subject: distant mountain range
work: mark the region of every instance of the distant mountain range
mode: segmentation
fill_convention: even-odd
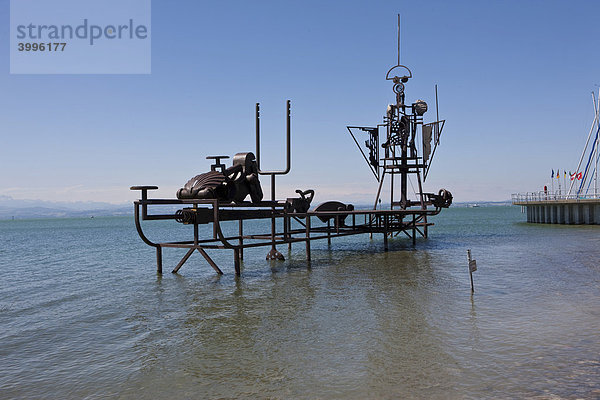
[[[108,216],[131,215],[133,210],[132,204],[115,204],[100,202],[55,202],[39,200],[32,200],[14,199],[10,196],[0,195],[0,219],[47,218],[83,217],[100,216]]]
[[[121,204],[116,204],[100,202],[55,202],[39,200],[32,200],[14,199],[10,196],[0,195],[0,220],[13,219],[48,218],[57,218],[111,216],[127,216],[133,214],[133,205],[125,203]],[[511,201],[498,201],[496,202],[458,202],[453,204],[453,207],[468,207],[479,206],[483,207],[494,206],[503,206],[510,205]],[[357,208],[368,208],[372,206],[366,205],[362,206],[356,205]],[[176,207],[171,207],[171,211],[175,211]]]

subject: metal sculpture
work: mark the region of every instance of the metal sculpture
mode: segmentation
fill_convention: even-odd
[[[332,238],[351,235],[382,233],[384,250],[388,251],[388,238],[402,233],[411,239],[414,246],[418,235],[427,238],[430,224],[426,217],[435,215],[452,204],[452,194],[443,188],[436,193],[424,193],[422,186],[427,176],[445,121],[438,119],[425,125],[423,118],[429,107],[422,99],[406,105],[405,85],[412,77],[412,71],[401,64],[398,56],[398,64],[388,70],[386,80],[392,81],[396,102],[388,106],[382,123],[373,127],[347,126],[349,132],[379,184],[373,209],[355,209],[353,205],[339,201],[328,201],[310,209],[315,194],[314,190],[296,190],[298,197],[276,200],[276,175],[286,175],[291,169],[291,102],[286,102],[286,168],[282,170],[266,171],[260,169],[260,104],[256,104],[255,114],[256,132],[256,153],[247,152],[235,154],[231,168],[222,163],[229,156],[208,156],[215,161],[208,172],[194,176],[177,193],[177,199],[149,199],[147,193],[157,186],[134,186],[130,189],[141,191],[141,199],[134,202],[135,223],[138,233],[144,242],[156,249],[157,271],[162,274],[162,248],[184,248],[187,252],[172,271],[177,272],[195,251],[199,252],[218,274],[223,273],[206,251],[212,249],[233,249],[235,273],[240,276],[244,249],[263,246],[272,247],[265,258],[269,260],[283,260],[284,256],[276,249],[278,245],[287,244],[289,249],[295,243],[305,243],[308,266],[311,259],[310,244],[312,240],[327,239],[330,244]],[[193,225],[193,240],[161,243],[151,241],[142,230],[142,220],[174,220],[185,225]],[[271,219],[271,231],[250,234],[244,231],[244,222],[259,219]],[[150,214],[147,208],[161,205],[181,205],[181,209],[172,214]],[[390,207],[380,207],[382,187],[387,176],[390,184]],[[260,175],[270,175],[270,200],[263,200],[263,193],[259,179]],[[227,221],[238,221],[238,234],[226,236],[223,232],[221,224]],[[410,199],[407,188],[411,176],[415,177],[418,187],[415,200]],[[212,236],[200,238],[199,226],[203,224],[212,224]],[[364,142],[368,157],[352,130],[368,134]],[[394,179],[400,175],[400,196],[394,193]],[[436,85],[436,114],[438,108]],[[380,129],[385,135],[381,138]]]
[[[429,107],[426,102],[420,99],[407,104],[405,91],[406,85],[413,76],[412,72],[407,66],[400,64],[400,34],[398,16],[398,63],[387,71],[385,79],[393,83],[392,89],[395,95],[395,103],[388,106],[382,122],[374,127],[362,126],[346,126],[349,132],[379,184],[373,207],[375,210],[381,202],[381,193],[386,177],[388,177],[390,198],[388,208],[405,210],[416,207],[424,211],[430,206],[441,208],[449,207],[452,202],[452,194],[443,188],[437,194],[424,192],[423,187],[446,120],[439,120],[437,85],[435,86],[436,108],[436,121],[426,124],[422,121]],[[408,192],[408,183],[413,175],[417,183],[416,200],[410,200]],[[365,142],[368,158],[353,131],[365,132],[369,135]],[[427,237],[427,212],[419,213],[416,221],[424,223],[423,236]],[[400,197],[394,192],[396,176],[400,176]],[[379,143],[380,143],[384,157],[380,157]],[[385,135],[382,140],[380,136],[380,127]],[[423,154],[419,156],[419,145]]]
[[[423,193],[422,185],[425,180],[439,141],[445,121],[441,120],[426,124],[423,123],[423,115],[429,110],[426,101],[418,100],[409,105],[405,103],[405,85],[412,76],[412,72],[406,66],[397,65],[389,69],[385,78],[393,82],[393,90],[396,96],[396,103],[388,106],[382,123],[375,127],[357,126],[347,126],[348,131],[354,140],[379,184],[374,207],[377,208],[385,178],[389,175],[390,185],[390,208],[406,209],[415,206],[419,206],[423,209],[432,204],[451,204],[452,198],[451,194],[443,188],[444,198],[439,198],[440,194]],[[408,191],[408,182],[411,175],[415,176],[418,185],[417,200],[409,200]],[[365,143],[369,153],[368,159],[352,130],[366,132],[369,136]],[[394,194],[394,183],[396,175],[400,175],[400,199],[395,199]],[[380,128],[385,129],[385,141],[380,145],[384,153],[381,159],[378,146],[380,142]],[[418,145],[418,136],[421,132],[421,142],[422,156],[419,156]],[[396,75],[391,76],[392,71],[400,72],[401,76]],[[436,109],[437,107],[437,85],[436,87]]]
[[[256,159],[253,153],[249,152],[245,153],[238,153],[234,156],[233,165],[229,168],[225,169],[225,165],[220,163],[220,160],[230,158],[227,156],[208,156],[207,159],[214,159],[217,161],[211,167],[211,171],[195,176],[186,183],[184,187],[178,190],[176,195],[178,199],[217,199],[225,201],[242,202],[249,194],[253,203],[257,203],[261,201],[263,197],[263,192],[258,177],[258,169]],[[217,169],[221,169],[220,173]]]

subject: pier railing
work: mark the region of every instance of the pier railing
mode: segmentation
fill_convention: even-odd
[[[600,193],[590,194],[570,194],[552,193],[544,191],[537,192],[532,192],[512,194],[512,203],[515,204],[552,201],[571,201],[578,202],[576,201],[596,200],[600,199]]]

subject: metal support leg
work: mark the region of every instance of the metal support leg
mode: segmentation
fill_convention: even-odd
[[[271,219],[271,236],[272,246],[271,250],[267,253],[266,260],[285,260],[285,258],[276,248],[275,242],[276,240],[276,221],[274,215]],[[272,181],[273,183],[271,184],[274,184],[274,177]],[[273,211],[274,213],[274,208]]]
[[[238,248],[234,249],[234,258],[235,274],[238,276],[240,276],[241,272],[240,263],[240,252]]]
[[[288,239],[291,239],[291,235],[289,232],[291,229],[291,218],[289,217],[285,217],[285,219],[287,222]],[[292,250],[292,241],[288,242],[288,250]]]
[[[311,251],[310,238],[311,218],[312,217],[308,216],[306,218],[306,255],[308,264],[310,265],[311,259]]]
[[[172,271],[172,273],[177,273],[179,270],[183,265],[189,258],[191,256],[195,249],[194,248],[190,248],[188,251],[180,261],[177,265]]]
[[[243,221],[241,218],[239,221],[239,245],[240,247],[239,252],[239,256],[240,260],[243,260]]]
[[[195,249],[202,254],[202,255],[215,271],[220,275],[224,274],[223,273],[213,260],[212,260],[206,252],[206,251],[200,248]]]
[[[162,274],[162,250],[161,246],[157,246],[156,249],[157,268],[157,272],[158,274]]]
[[[266,260],[279,260],[283,261],[286,259],[285,258],[276,248],[274,244],[273,244],[271,249],[267,255],[266,258]]]
[[[388,252],[388,216],[386,215],[384,215],[384,251]]]
[[[416,219],[415,214],[413,214],[413,218],[412,225],[413,223],[412,236],[412,242],[413,246],[416,245]]]
[[[330,226],[331,224],[329,219],[327,222],[327,234],[328,246],[331,246],[331,230],[330,232],[331,226]]]
[[[384,169],[378,189],[375,201],[374,208],[372,209],[376,210],[377,208],[378,201],[380,197],[380,195],[384,180],[386,172],[385,173],[385,169]]]

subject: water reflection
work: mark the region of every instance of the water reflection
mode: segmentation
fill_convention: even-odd
[[[242,280],[232,277],[194,279],[178,275],[171,280],[156,279],[154,294],[155,317],[149,323],[148,316],[152,314],[147,305],[139,309],[140,319],[134,319],[137,325],[152,324],[151,332],[139,336],[137,347],[141,355],[143,390],[160,393],[166,388],[188,387],[191,378],[196,391],[210,397],[296,397],[310,389],[314,397],[385,397],[406,394],[408,389],[421,391],[431,397],[443,397],[452,393],[457,369],[455,358],[445,350],[444,332],[440,328],[438,318],[440,312],[435,297],[445,289],[429,253],[410,250],[381,253],[369,252],[335,252],[316,250],[312,271],[300,261],[289,261],[274,268],[275,272],[264,275],[248,273]],[[139,390],[122,395],[140,395]]]
[[[564,238],[563,234],[525,241],[518,237],[523,226],[512,227],[505,223],[500,227],[480,226],[481,237],[465,228],[464,237],[440,227],[438,239],[413,247],[405,240],[391,239],[389,253],[381,253],[381,241],[334,241],[331,251],[325,241],[314,244],[312,269],[305,264],[303,246],[296,245],[283,263],[265,263],[263,252],[246,255],[242,279],[237,279],[230,270],[223,276],[186,270],[186,274],[158,279],[142,289],[131,320],[139,366],[122,398],[153,397],[262,398],[498,398],[597,397],[600,378],[600,359],[594,349],[598,348],[598,269],[589,267],[600,261],[599,251],[583,254],[587,237]],[[464,254],[467,246],[476,249],[479,266],[476,296],[471,296]],[[494,229],[503,240],[490,241]]]
[[[104,219],[0,223],[4,285],[0,286],[0,352],[4,362],[0,380],[2,398],[234,398],[600,398],[600,285],[600,251],[597,227],[552,227],[513,223],[523,217],[515,209],[473,209],[451,209],[438,219],[430,240],[420,242],[413,248],[409,240],[391,239],[389,253],[381,253],[381,235],[369,241],[368,236],[334,240],[330,250],[326,241],[314,242],[312,269],[307,268],[302,244],[294,245],[285,262],[270,265],[264,261],[265,249],[247,252],[241,280],[234,277],[231,252],[211,253],[227,274],[219,278],[200,256],[191,259],[179,275],[155,276],[154,253],[139,241],[130,219]],[[479,264],[476,295],[471,297],[465,258],[465,248],[473,248]],[[157,236],[173,235],[171,225],[155,224]],[[165,265],[175,265],[181,253],[165,251]],[[44,254],[29,251],[32,237],[41,244]]]
[[[472,292],[470,298],[471,306],[471,310],[469,316],[469,320],[471,328],[470,336],[469,337],[469,341],[472,345],[472,349],[478,349],[481,335],[477,323],[477,312],[475,302],[475,296]]]

